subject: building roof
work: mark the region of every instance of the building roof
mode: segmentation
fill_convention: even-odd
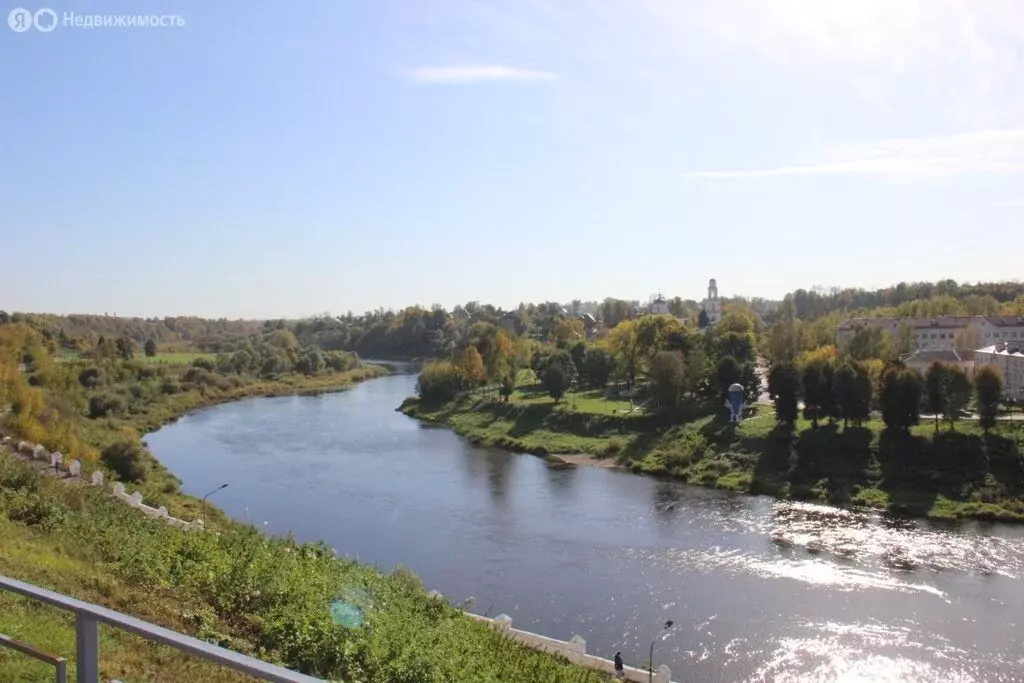
[[[917,351],[906,359],[904,362],[908,364],[919,364],[930,365],[936,361],[953,364],[965,361],[970,359],[962,357],[957,351],[950,349],[924,349]]]
[[[901,324],[905,324],[917,329],[963,328],[973,322],[980,322],[984,320],[993,326],[1006,327],[1024,326],[1024,316],[979,316],[957,315],[955,316],[916,317],[859,317],[847,319],[838,326],[839,330],[852,330],[859,326],[897,326]]]
[[[1008,356],[1024,357],[1024,353],[1021,346],[1012,344],[1008,345],[1004,344],[996,344],[976,350],[975,353],[981,353]]]

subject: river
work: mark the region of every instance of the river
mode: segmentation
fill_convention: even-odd
[[[668,618],[676,625],[658,638],[654,661],[671,665],[676,681],[820,681],[825,680],[1024,681],[1024,527],[976,523],[941,524],[707,490],[596,467],[552,468],[537,457],[475,447],[444,428],[428,427],[393,410],[414,390],[415,377],[393,374],[336,394],[246,400],[199,411],[146,437],[154,453],[182,479],[185,492],[200,496],[224,482],[231,484],[211,499],[233,516],[265,527],[270,533],[324,540],[343,554],[387,568],[404,564],[453,601],[474,596],[473,612],[511,615],[514,626],[563,639],[582,634],[589,652],[609,657],[619,649],[628,663],[645,665],[651,641]]]

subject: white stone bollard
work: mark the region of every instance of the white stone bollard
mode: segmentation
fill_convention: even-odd
[[[143,496],[140,492],[136,492],[130,495],[130,504],[137,507],[142,505],[143,500]]]
[[[19,452],[27,453],[33,451],[31,444],[25,441],[19,441],[17,448]]]
[[[495,627],[502,631],[507,631],[511,629],[512,623],[512,619],[506,614],[501,614],[496,617],[493,620]]]
[[[581,663],[583,660],[586,653],[586,642],[584,638],[575,633],[569,641],[566,656],[570,661],[577,663]]]
[[[49,454],[47,450],[40,444],[38,444],[33,447],[32,453],[34,458],[44,460],[48,458]]]
[[[94,486],[98,486],[102,487],[104,484],[104,475],[102,471],[96,471],[92,473],[91,481]]]
[[[158,515],[161,517],[168,517],[168,512],[166,507],[161,505],[158,509]]]
[[[433,599],[439,599],[443,600],[444,596],[438,590],[434,589],[428,593],[428,598]]]
[[[58,468],[62,462],[62,453],[55,451],[50,454],[50,463],[53,468]]]
[[[671,669],[666,665],[661,665],[654,674],[654,683],[671,683]]]
[[[77,459],[73,459],[69,464],[69,471],[71,475],[75,477],[79,477],[81,473],[81,463]]]
[[[116,496],[122,497],[126,496],[126,493],[124,484],[118,481],[114,486],[114,491]]]

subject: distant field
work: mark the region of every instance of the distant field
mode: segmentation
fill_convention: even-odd
[[[166,365],[186,365],[198,358],[206,358],[212,360],[215,358],[215,354],[207,353],[162,353],[152,357],[148,357],[140,354],[135,358],[149,364]]]

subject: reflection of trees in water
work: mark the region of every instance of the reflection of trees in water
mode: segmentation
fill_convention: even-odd
[[[563,466],[555,466],[549,465],[545,467],[548,478],[552,488],[562,491],[568,491],[572,489],[577,478],[577,467],[573,465]]]
[[[682,486],[674,482],[658,481],[652,489],[652,505],[657,516],[663,519],[668,519],[673,518],[680,512],[683,493]]]
[[[492,450],[486,450],[484,457],[486,463],[488,480],[492,499],[498,502],[504,502],[507,496],[510,478],[516,457],[500,451]]]
[[[501,502],[506,499],[511,475],[517,456],[497,450],[474,447],[466,447],[459,450],[465,467],[467,482],[477,486],[479,479],[486,476],[490,494],[493,500]]]

